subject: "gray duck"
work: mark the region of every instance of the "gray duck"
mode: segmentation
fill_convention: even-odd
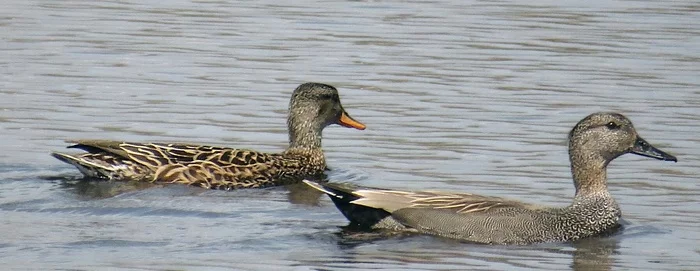
[[[571,241],[614,231],[619,225],[621,210],[607,189],[606,168],[612,160],[626,153],[631,153],[666,161],[678,161],[675,157],[652,146],[638,135],[630,120],[618,113],[593,113],[577,123],[569,134],[569,155],[576,192],[572,204],[564,207],[550,207],[501,198],[464,193],[423,191],[417,192],[362,188],[340,183],[316,183],[305,179],[305,183],[327,194],[352,225],[360,228],[422,233],[457,239],[470,242],[492,244],[524,244]]]

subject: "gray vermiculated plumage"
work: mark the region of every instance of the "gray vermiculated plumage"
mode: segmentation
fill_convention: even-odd
[[[290,100],[288,123],[290,145],[283,153],[263,153],[250,150],[175,143],[140,143],[103,140],[82,140],[66,141],[75,144],[68,147],[84,150],[88,153],[76,154],[52,153],[57,159],[76,166],[86,177],[125,181],[139,181],[187,184],[216,189],[257,188],[298,182],[305,178],[320,178],[326,168],[325,158],[321,146],[322,131],[327,125],[336,124],[363,130],[365,126],[351,118],[342,108],[337,90],[333,86],[317,83],[305,83],[295,89]]]
[[[624,116],[614,113],[594,113],[581,120],[569,133],[569,153],[574,184],[576,191],[572,204],[565,207],[551,207],[525,203],[501,198],[462,193],[421,191],[413,192],[352,187],[347,184],[327,183],[321,184],[305,181],[309,185],[328,194],[337,207],[354,225],[371,229],[385,229],[416,232],[487,244],[529,244],[533,243],[571,241],[614,231],[620,227],[621,210],[607,189],[606,166],[615,158],[626,153],[631,153],[667,161],[677,161],[675,157],[655,148],[638,136],[631,122]]]

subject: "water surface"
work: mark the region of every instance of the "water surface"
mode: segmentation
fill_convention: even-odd
[[[293,1],[44,1],[5,1],[0,10],[0,213],[0,262],[6,270],[228,270],[232,269],[329,270],[383,269],[390,270],[592,270],[696,270],[700,264],[700,211],[698,175],[700,118],[700,5],[693,1],[528,1]],[[573,193],[566,149],[566,134],[577,121],[595,111],[619,111],[631,118],[640,134],[649,142],[679,158],[676,164],[627,155],[611,163],[608,185],[629,224],[620,234],[573,243],[510,247],[474,245],[426,236],[383,238],[348,236],[339,228],[347,223],[328,199],[302,186],[227,192],[188,187],[78,181],[79,172],[47,155],[66,146],[62,140],[74,138],[192,142],[279,152],[286,146],[286,109],[292,89],[306,81],[325,82],[339,88],[345,109],[369,127],[365,132],[334,126],[324,131],[324,145],[333,180],[387,188],[465,191],[555,205],[569,204]]]

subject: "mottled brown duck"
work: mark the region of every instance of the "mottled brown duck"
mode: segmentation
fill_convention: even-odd
[[[607,189],[606,168],[611,161],[622,154],[631,153],[667,161],[678,161],[675,157],[654,147],[639,137],[630,120],[617,113],[594,113],[580,121],[569,134],[569,155],[576,192],[572,204],[564,207],[551,207],[525,203],[508,199],[464,193],[444,192],[410,192],[390,190],[359,188],[348,184],[303,182],[329,195],[337,207],[350,221],[352,225],[368,229],[381,229],[429,234],[479,243],[494,244],[523,244],[570,241],[611,232],[618,228],[622,211]]]
[[[105,140],[80,140],[66,141],[74,144],[68,147],[82,149],[87,153],[75,154],[53,153],[52,155],[62,161],[76,166],[86,177],[113,180],[187,184],[215,189],[232,189],[265,187],[299,182],[305,178],[321,177],[327,166],[321,146],[322,132],[325,127],[334,124],[364,130],[365,125],[353,119],[342,107],[338,92],[333,86],[317,83],[306,83],[297,87],[293,92],[289,106],[288,124],[289,134],[289,147],[281,153],[265,153],[244,149],[183,144],[161,143],[135,143]]]

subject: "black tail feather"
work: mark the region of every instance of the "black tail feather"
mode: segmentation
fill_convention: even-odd
[[[361,198],[353,193],[359,188],[348,184],[338,183],[324,183],[322,184],[304,180],[305,183],[329,195],[329,196],[335,205],[350,222],[350,226],[362,229],[372,229],[373,226],[391,214],[383,209],[380,209],[354,204],[353,201]]]

